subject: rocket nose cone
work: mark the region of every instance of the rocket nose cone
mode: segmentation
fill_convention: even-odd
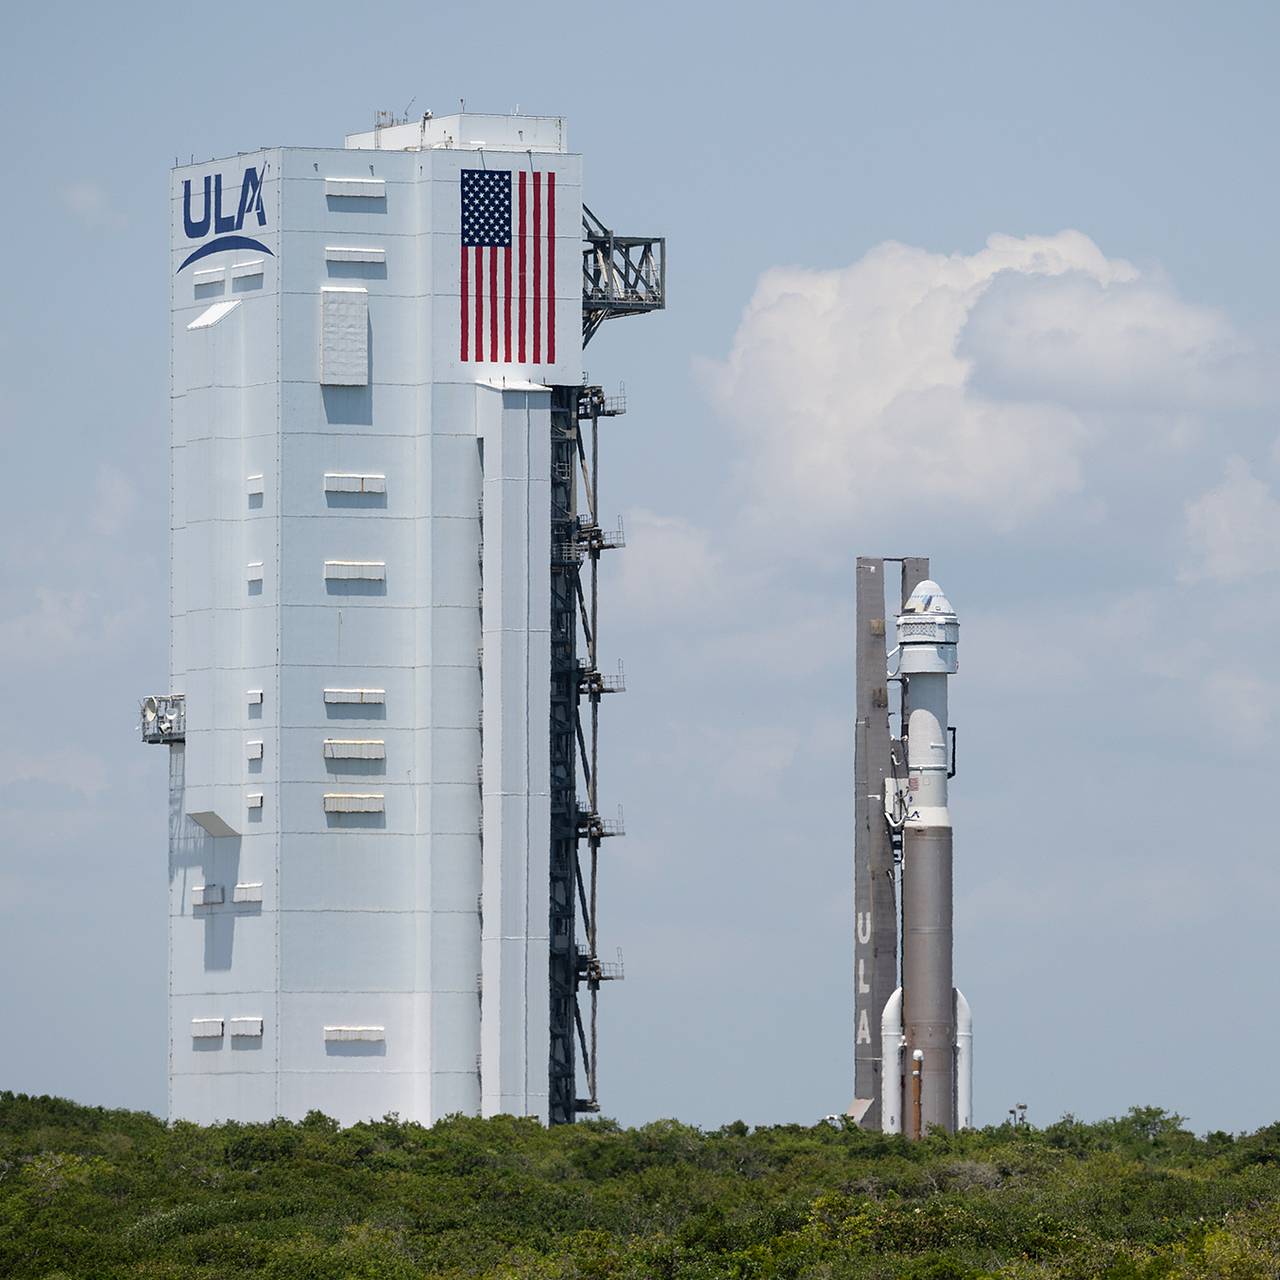
[[[915,587],[907,601],[904,612],[923,614],[949,614],[954,616],[955,610],[937,583],[931,580],[924,580]]]

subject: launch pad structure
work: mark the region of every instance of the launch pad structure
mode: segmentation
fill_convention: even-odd
[[[598,889],[601,841],[624,834],[622,819],[605,819],[599,808],[599,715],[602,696],[626,690],[621,662],[616,675],[604,675],[599,666],[599,564],[602,553],[626,545],[622,527],[606,532],[599,520],[600,423],[626,412],[624,397],[606,397],[598,385],[556,389],[552,401],[551,792],[551,996],[550,1123],[565,1123],[581,1112],[598,1113],[598,1000],[601,984],[624,977],[620,949],[616,963],[600,960],[598,935]],[[575,1047],[580,1052],[586,1085],[585,1097],[576,1093]],[[595,330],[584,312],[584,343]],[[586,1022],[583,1016],[583,992],[589,997]],[[580,908],[582,944],[574,917]],[[585,801],[579,797],[578,777],[584,782]]]
[[[935,1125],[950,1132],[971,1126],[972,1027],[966,998],[953,986],[952,833],[947,800],[948,781],[955,774],[955,731],[947,722],[947,680],[957,670],[958,620],[945,595],[930,577],[927,557],[857,558],[855,574],[855,797],[854,1102],[848,1114],[862,1127],[919,1138]],[[887,652],[886,581],[890,566],[901,566],[900,605],[895,624],[897,646]]]
[[[549,1124],[571,1123],[577,1114],[600,1112],[598,1006],[601,985],[625,977],[621,948],[612,962],[600,958],[598,918],[601,842],[626,834],[620,806],[617,818],[605,818],[600,809],[599,772],[600,709],[603,696],[626,691],[622,660],[613,675],[600,669],[599,569],[602,553],[626,546],[622,523],[607,531],[600,522],[600,423],[626,414],[626,395],[606,396],[601,386],[554,387],[551,402],[551,662],[550,1005]],[[584,349],[606,321],[666,308],[665,237],[617,236],[583,203],[582,345]],[[578,1094],[578,1057],[586,1091]]]
[[[618,234],[582,201],[582,167],[560,116],[425,115],[348,135],[342,147],[262,149],[175,168],[170,185],[171,370],[169,691],[143,700],[141,737],[169,749],[169,1112],[172,1119],[256,1121],[320,1110],[347,1124],[391,1111],[427,1124],[449,1114],[523,1114],[557,1125],[600,1110],[599,992],[624,971],[600,952],[601,849],[624,828],[601,810],[600,705],[626,682],[601,668],[601,559],[625,540],[601,520],[602,435],[627,406],[587,378],[582,351],[608,321],[666,307],[665,238]]]

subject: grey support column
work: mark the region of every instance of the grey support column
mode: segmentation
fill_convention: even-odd
[[[856,649],[855,792],[855,813],[854,1112],[863,1128],[880,1129],[882,1054],[880,1040],[881,1012],[897,985],[897,911],[892,841],[884,816],[884,785],[889,759],[888,701],[886,675],[884,562],[878,558],[859,557],[856,563],[855,602]]]

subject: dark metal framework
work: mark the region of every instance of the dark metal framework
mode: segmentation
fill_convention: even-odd
[[[584,347],[606,319],[664,309],[666,297],[665,237],[617,236],[583,205],[583,343]]]
[[[575,739],[577,728],[577,573],[572,549],[577,523],[576,447],[579,387],[554,387],[551,411],[551,511],[552,517],[551,616],[550,792],[551,808],[550,859],[550,1017],[549,1116],[552,1123],[572,1122],[576,1107],[576,1075],[577,963],[575,897],[578,868],[576,813],[577,772]]]
[[[549,1123],[571,1123],[577,1114],[598,1112],[598,994],[603,983],[624,978],[620,949],[617,962],[602,962],[599,949],[598,890],[601,842],[623,834],[622,818],[606,819],[600,811],[599,762],[599,711],[603,696],[625,690],[621,662],[615,676],[600,670],[599,563],[602,553],[625,545],[622,527],[606,532],[599,518],[599,454],[601,421],[626,412],[623,397],[606,397],[599,386],[553,386],[551,414],[551,574],[550,843],[550,1006]],[[606,319],[649,312],[665,307],[665,239],[617,236],[583,206],[583,347]],[[577,1090],[579,1058],[586,1087],[581,1097]]]
[[[599,520],[599,421],[626,412],[622,398],[606,398],[600,387],[554,388],[552,406],[551,918],[551,992],[550,1122],[569,1123],[578,1112],[598,1112],[597,1035],[598,994],[602,983],[623,978],[622,964],[601,962],[598,941],[598,884],[601,841],[623,834],[622,821],[604,818],[600,811],[599,770],[599,708],[604,695],[624,691],[624,677],[604,675],[599,666],[599,557],[605,552],[625,545],[622,530],[606,531]],[[577,1096],[576,1060],[580,1054],[586,1083],[585,1096]],[[590,996],[585,1022],[582,992]]]

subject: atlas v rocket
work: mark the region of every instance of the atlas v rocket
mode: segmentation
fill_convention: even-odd
[[[941,588],[929,578],[928,561],[917,557],[894,562],[860,557],[857,564],[857,710],[855,756],[855,1102],[850,1114],[862,1126],[920,1138],[934,1126],[950,1131],[971,1126],[972,1026],[967,1002],[953,984],[952,829],[948,803],[948,781],[955,771],[955,733],[948,721],[948,678],[958,670],[958,618]],[[886,654],[885,565],[902,564],[901,610],[896,620],[896,648]],[[897,737],[891,736],[890,714],[896,712]]]

